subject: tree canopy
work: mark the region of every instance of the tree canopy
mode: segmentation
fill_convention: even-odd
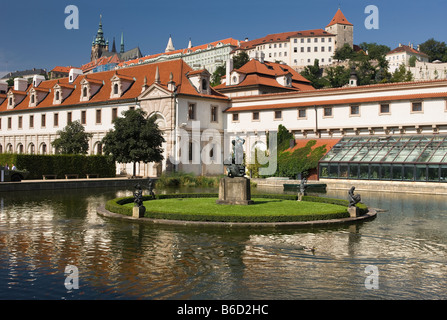
[[[52,142],[52,146],[56,149],[58,153],[67,154],[87,154],[89,147],[89,139],[93,135],[89,133],[86,133],[83,125],[79,121],[75,121],[68,124],[63,130],[60,130],[56,133],[60,136]]]
[[[140,109],[124,111],[123,117],[119,117],[114,120],[114,129],[110,130],[103,139],[103,150],[104,154],[109,155],[116,161],[120,163],[133,163],[133,175],[136,176],[136,162],[142,162],[146,163],[151,162],[158,162],[163,160],[163,154],[162,143],[165,142],[161,131],[156,123],[156,116],[146,118],[146,112]]]

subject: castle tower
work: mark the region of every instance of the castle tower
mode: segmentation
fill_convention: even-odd
[[[336,35],[336,43],[335,50],[343,47],[346,43],[353,47],[353,31],[354,25],[348,21],[342,12],[339,7],[334,17],[328,25],[326,26],[325,30],[328,32]]]
[[[92,43],[91,57],[91,61],[92,61],[101,57],[103,52],[109,51],[108,46],[108,41],[106,42],[104,38],[102,26],[102,15],[100,15],[100,19],[99,26],[96,36]]]

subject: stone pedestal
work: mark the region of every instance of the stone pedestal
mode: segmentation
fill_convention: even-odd
[[[143,206],[139,207],[133,207],[133,215],[132,213],[133,218],[143,218],[146,210],[147,209]]]
[[[348,211],[350,215],[351,218],[354,218],[359,216],[359,208],[355,206],[351,207],[348,207]]]
[[[228,177],[225,177],[220,180],[219,191],[219,199],[215,201],[218,204],[225,204],[248,205],[253,204],[253,201],[251,200],[250,179],[243,177],[236,177],[232,178]]]

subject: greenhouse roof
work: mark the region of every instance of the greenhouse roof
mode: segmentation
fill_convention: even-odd
[[[372,163],[447,163],[447,135],[437,135],[425,136],[421,135],[409,136],[404,135],[400,136],[378,136],[364,137],[360,136],[350,137],[344,137],[322,158],[320,162],[345,162]]]

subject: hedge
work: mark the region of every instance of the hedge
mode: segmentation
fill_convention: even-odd
[[[30,173],[27,179],[42,179],[42,175],[56,175],[62,179],[66,174],[78,174],[80,178],[86,177],[86,174],[97,174],[101,177],[114,177],[116,174],[116,165],[109,157],[101,155],[92,155],[88,156],[84,155],[41,155],[19,154],[0,154],[0,164],[3,165],[7,163],[9,165],[14,164],[20,170],[26,170]]]
[[[158,212],[150,212],[150,217],[156,219],[184,220],[191,221],[209,221],[232,222],[268,222],[305,221],[331,219],[344,218],[350,216],[347,212],[336,214],[316,215],[272,216],[262,215],[247,217],[245,216],[205,215],[162,213]],[[105,209],[112,212],[129,216],[132,216],[132,207],[123,205],[133,202],[133,197],[122,197],[106,201]],[[214,193],[176,194],[156,195],[156,199],[183,198],[216,198],[219,196]],[[347,207],[350,201],[346,200],[309,196],[305,196],[303,201],[324,203],[338,205]],[[269,194],[263,194],[261,195],[255,195],[256,198],[264,198],[297,201],[297,195]],[[361,215],[367,213],[368,209],[366,205],[360,203],[356,206],[360,208]],[[143,196],[143,201],[151,200],[151,196]]]

